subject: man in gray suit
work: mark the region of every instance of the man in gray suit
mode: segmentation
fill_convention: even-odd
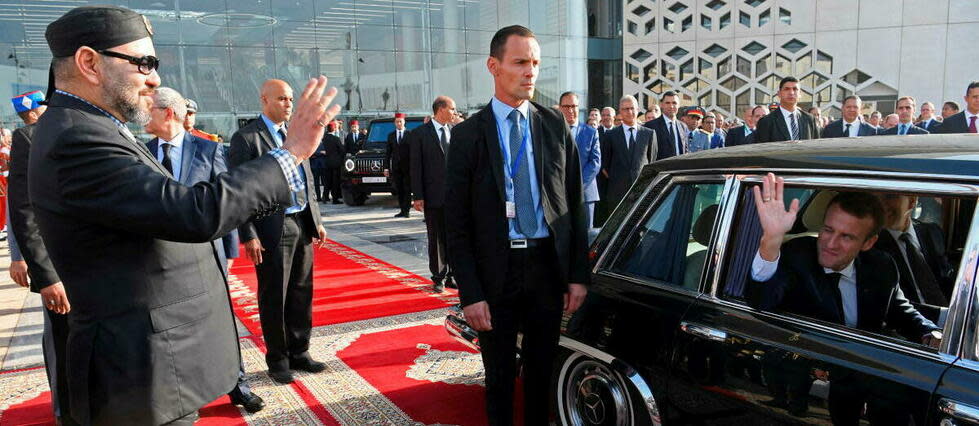
[[[622,125],[608,132],[605,137],[606,141],[602,150],[602,163],[608,177],[607,201],[613,206],[618,204],[638,177],[643,166],[656,160],[657,156],[657,137],[653,130],[639,125],[636,119],[638,101],[633,96],[627,95],[620,99],[619,110],[622,120]]]
[[[212,243],[255,214],[265,215],[291,204],[293,193],[305,189],[295,165],[313,154],[322,136],[325,123],[339,112],[339,107],[326,108],[337,94],[333,88],[324,94],[326,77],[311,81],[300,99],[289,140],[282,147],[211,181],[187,186],[176,180],[127,129],[125,122],[147,123],[154,90],[161,84],[149,20],[132,10],[113,6],[82,6],[71,10],[48,26],[46,36],[52,55],[49,107],[38,123],[31,149],[28,182],[37,222],[51,261],[71,300],[67,371],[73,420],[83,424],[193,424],[197,409],[231,390],[238,377],[237,339],[225,280]]]

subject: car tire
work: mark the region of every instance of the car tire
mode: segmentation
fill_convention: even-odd
[[[621,426],[651,423],[649,415],[633,387],[625,377],[604,362],[579,352],[571,352],[562,363],[558,363],[554,392],[558,424],[575,426],[584,425],[598,425]]]

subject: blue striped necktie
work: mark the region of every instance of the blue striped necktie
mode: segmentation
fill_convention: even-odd
[[[511,169],[513,183],[514,199],[516,206],[516,219],[518,231],[526,237],[531,238],[536,234],[537,228],[536,214],[531,190],[528,161],[526,151],[523,156],[519,155],[522,147],[525,151],[529,148],[523,147],[523,134],[520,127],[521,115],[519,110],[513,109],[507,118],[511,123],[509,138],[510,161],[516,161],[520,156],[516,169]],[[512,163],[506,166],[511,167]]]

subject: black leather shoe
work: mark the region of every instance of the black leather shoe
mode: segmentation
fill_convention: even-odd
[[[442,293],[444,290],[444,285],[442,281],[440,280],[434,280],[433,283],[433,291],[437,293]]]
[[[457,285],[452,277],[447,277],[445,280],[445,287],[448,288],[454,289],[458,289]]]
[[[263,399],[254,393],[242,394],[237,388],[229,394],[232,404],[241,406],[249,413],[255,413],[262,410],[265,405]]]
[[[294,381],[294,377],[290,371],[286,370],[287,371],[269,371],[269,375],[272,379],[274,381],[281,384],[289,384]]]
[[[318,362],[311,359],[300,359],[298,360],[290,360],[290,369],[295,370],[299,370],[308,372],[313,373],[317,373],[326,370],[326,364],[322,362]]]

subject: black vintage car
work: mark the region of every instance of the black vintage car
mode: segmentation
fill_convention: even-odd
[[[699,152],[649,164],[591,246],[593,281],[586,306],[570,319],[561,335],[562,356],[554,362],[553,408],[561,425],[749,424],[834,424],[848,402],[849,424],[873,424],[885,417],[902,419],[897,424],[979,424],[979,296],[976,279],[979,260],[979,138],[974,135],[926,135],[845,139],[752,145]],[[840,191],[867,191],[887,197],[917,197],[910,210],[915,229],[938,229],[944,241],[932,248],[947,258],[947,303],[934,305],[911,301],[916,309],[941,327],[943,337],[937,349],[889,331],[874,333],[785,311],[756,309],[746,298],[747,277],[762,234],[751,191],[769,171],[785,177],[785,200],[799,199],[801,208],[786,241],[818,234],[829,200]],[[445,320],[449,332],[477,347],[478,341],[458,311]],[[834,385],[837,392],[859,389],[849,401],[830,402]]]
[[[367,138],[357,152],[348,152],[342,171],[342,178],[341,189],[344,202],[350,206],[358,206],[363,205],[371,193],[386,192],[394,194],[395,190],[386,172],[390,167],[386,159],[386,150],[387,138],[395,129],[393,118],[379,118],[371,121],[369,125]],[[423,124],[423,117],[408,117],[405,124],[406,129],[411,130]]]

